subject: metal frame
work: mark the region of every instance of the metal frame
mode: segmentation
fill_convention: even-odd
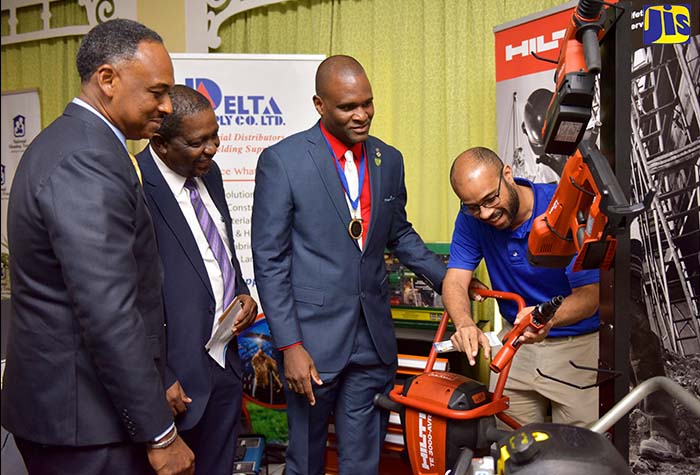
[[[631,127],[629,119],[630,101],[630,47],[629,42],[630,16],[628,12],[621,16],[613,31],[608,34],[602,44],[601,54],[603,63],[600,79],[600,109],[602,126],[600,137],[601,151],[607,157],[626,196],[630,197],[630,168],[629,164]],[[629,232],[619,237],[613,269],[601,272],[600,301],[601,330],[600,335],[600,366],[605,369],[613,369],[620,372],[620,376],[600,386],[600,414],[605,413],[629,392],[629,339],[630,331],[628,314],[630,307],[630,253]],[[615,424],[613,430],[613,443],[624,458],[629,460],[629,429],[628,416],[624,415]],[[629,0],[618,4],[630,12]]]

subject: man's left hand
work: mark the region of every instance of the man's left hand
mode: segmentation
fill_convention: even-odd
[[[238,335],[244,330],[249,327],[254,323],[257,316],[258,305],[252,297],[246,294],[242,294],[235,297],[241,302],[242,310],[234,322],[233,329],[234,335]]]
[[[538,330],[531,327],[525,330],[519,338],[520,342],[526,344],[541,342],[546,338],[550,330],[554,324],[554,320],[552,319],[546,323],[542,329]],[[535,309],[535,306],[532,306],[523,308],[517,315],[513,326],[517,326],[523,318],[529,318],[530,313]]]
[[[188,397],[178,379],[166,390],[166,397],[174,417],[181,413],[187,412],[187,404],[191,403],[192,399]]]

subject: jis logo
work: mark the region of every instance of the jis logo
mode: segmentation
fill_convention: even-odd
[[[690,15],[690,5],[657,5],[655,6],[644,6],[643,41],[645,45],[654,44],[664,44],[685,43],[689,41],[691,32]]]
[[[26,119],[24,115],[18,115],[13,118],[13,133],[14,137],[19,138],[23,138],[25,135],[25,131]]]
[[[185,78],[185,85],[196,90],[208,98],[217,116],[217,120],[221,126],[229,126],[233,125],[244,126],[278,126],[285,125],[283,114],[275,98],[271,96],[257,95],[224,95],[220,87],[215,81],[205,78]]]

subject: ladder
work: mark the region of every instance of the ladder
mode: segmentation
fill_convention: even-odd
[[[680,45],[656,45],[636,51],[633,59],[631,119],[632,131],[632,190],[635,198],[640,201],[651,188],[658,190],[650,207],[639,219],[640,235],[644,251],[643,295],[652,325],[667,350],[685,355],[700,353],[700,318],[699,314],[700,274],[700,103],[700,70],[699,45],[692,40],[688,43]]]

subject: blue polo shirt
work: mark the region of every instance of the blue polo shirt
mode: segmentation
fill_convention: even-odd
[[[451,245],[448,267],[473,271],[484,258],[493,289],[516,293],[523,297],[527,306],[532,306],[548,300],[557,295],[569,296],[574,288],[599,282],[599,270],[572,271],[574,260],[565,268],[556,268],[534,267],[527,262],[528,237],[534,218],[546,211],[556,188],[556,184],[535,184],[525,179],[515,178],[517,184],[531,187],[534,193],[534,203],[532,216],[515,230],[508,229],[500,230],[471,216],[468,212],[460,212],[457,217]],[[594,332],[599,328],[599,312],[570,326],[552,328],[549,333],[550,337],[574,336]],[[517,303],[507,300],[499,300],[499,306],[502,316],[512,324],[517,314]]]

